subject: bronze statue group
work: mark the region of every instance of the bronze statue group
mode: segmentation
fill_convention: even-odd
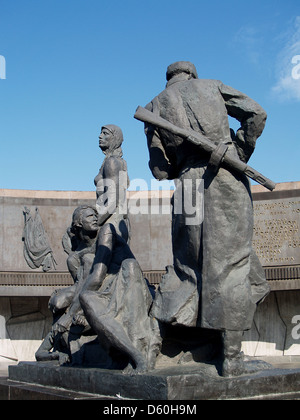
[[[269,288],[258,258],[252,248],[253,214],[250,184],[247,175],[223,164],[224,157],[243,163],[245,167],[255,148],[256,141],[263,131],[267,117],[265,111],[254,101],[244,94],[218,81],[199,79],[193,63],[180,61],[172,64],[167,68],[167,87],[145,107],[156,118],[161,118],[175,126],[192,133],[187,138],[154,123],[145,122],[145,130],[150,158],[149,165],[153,175],[158,180],[171,179],[178,180],[183,184],[188,181],[194,186],[187,197],[174,195],[172,201],[182,200],[182,212],[172,213],[172,234],[173,266],[168,266],[157,291],[149,284],[130,248],[130,225],[124,207],[128,185],[127,166],[122,156],[123,131],[115,125],[103,125],[99,139],[99,146],[106,157],[95,180],[96,198],[94,206],[81,206],[74,211],[71,225],[64,239],[68,267],[74,281],[72,286],[55,292],[50,298],[49,306],[53,313],[53,327],[36,353],[37,361],[56,360],[66,365],[94,366],[105,369],[121,369],[124,373],[141,374],[155,369],[160,357],[168,357],[171,363],[175,348],[190,363],[215,363],[220,376],[238,376],[249,370],[241,350],[243,333],[251,328],[256,307],[269,294]],[[203,185],[204,203],[204,216],[196,223],[188,224],[184,204],[187,199],[195,202],[196,187],[200,181]],[[200,135],[220,152],[217,159],[193,141],[193,133]],[[236,133],[229,126],[228,115],[238,120],[242,125]]]

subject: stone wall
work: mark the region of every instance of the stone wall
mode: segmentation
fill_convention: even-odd
[[[32,270],[25,261],[23,253],[24,244],[22,240],[24,225],[24,207],[28,208],[33,217],[36,208],[38,208],[56,263],[56,273],[67,273],[66,261],[67,255],[64,251],[62,243],[63,236],[71,223],[73,211],[81,204],[95,205],[95,192],[22,191],[18,190],[0,190],[0,274],[9,272],[22,273],[43,272],[42,268]],[[147,192],[128,192],[129,214],[131,225],[131,247],[143,270],[148,271],[163,270],[167,264],[172,264],[171,239],[171,223],[170,200],[172,192],[167,191]],[[163,204],[163,208],[158,208],[158,204]],[[161,214],[154,214],[160,210]],[[139,211],[139,214],[130,214],[135,213]]]
[[[259,357],[264,356],[300,356],[300,338],[293,338],[293,329],[298,326],[292,321],[295,316],[299,315],[298,325],[300,321],[300,291],[296,290],[283,291],[271,292],[270,294],[261,305],[259,305],[254,318],[254,322],[251,330],[244,333],[244,341],[242,349],[246,355]],[[295,335],[299,336],[299,332]]]
[[[52,317],[48,307],[48,303],[49,297],[0,297],[0,363],[9,359],[13,361],[30,361],[35,359],[34,355],[42,340],[50,330],[52,322]]]

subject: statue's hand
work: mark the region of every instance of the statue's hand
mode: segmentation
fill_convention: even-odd
[[[63,333],[69,330],[72,323],[72,319],[68,314],[64,314],[56,323],[53,328],[54,332],[57,333]]]
[[[83,313],[84,312],[81,312],[79,313],[73,317],[73,321],[72,319],[73,324],[78,325],[80,325],[86,327],[89,325]]]
[[[60,352],[59,355],[59,364],[62,365],[63,365],[70,362],[70,358],[68,354]]]
[[[239,129],[236,134],[236,140],[238,144],[241,144],[239,145],[245,144],[245,134],[243,129]]]

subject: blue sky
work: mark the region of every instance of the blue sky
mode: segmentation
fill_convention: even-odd
[[[103,156],[98,146],[98,136],[102,125],[111,123],[121,126],[125,137],[123,149],[131,180],[143,178],[150,189],[152,176],[148,168],[148,153],[142,124],[133,118],[136,107],[147,103],[164,88],[166,67],[176,60],[189,60],[196,65],[199,77],[217,79],[247,94],[261,104],[268,113],[266,128],[249,163],[259,171],[276,182],[300,181],[299,156],[300,69],[297,65],[300,60],[300,0],[255,0],[248,2],[233,0],[184,0],[0,0],[0,54],[6,61],[6,79],[0,79],[0,188],[50,190],[94,190],[93,180],[103,160]],[[234,129],[239,126],[232,120]]]

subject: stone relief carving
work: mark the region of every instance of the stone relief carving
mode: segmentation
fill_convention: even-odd
[[[25,205],[23,213],[25,219],[22,239],[24,242],[24,257],[26,261],[30,268],[35,269],[42,267],[43,271],[46,272],[55,269],[56,263],[54,258],[52,249],[51,249],[47,235],[45,231],[41,217],[38,209],[36,206],[34,218],[31,214],[30,211]]]

